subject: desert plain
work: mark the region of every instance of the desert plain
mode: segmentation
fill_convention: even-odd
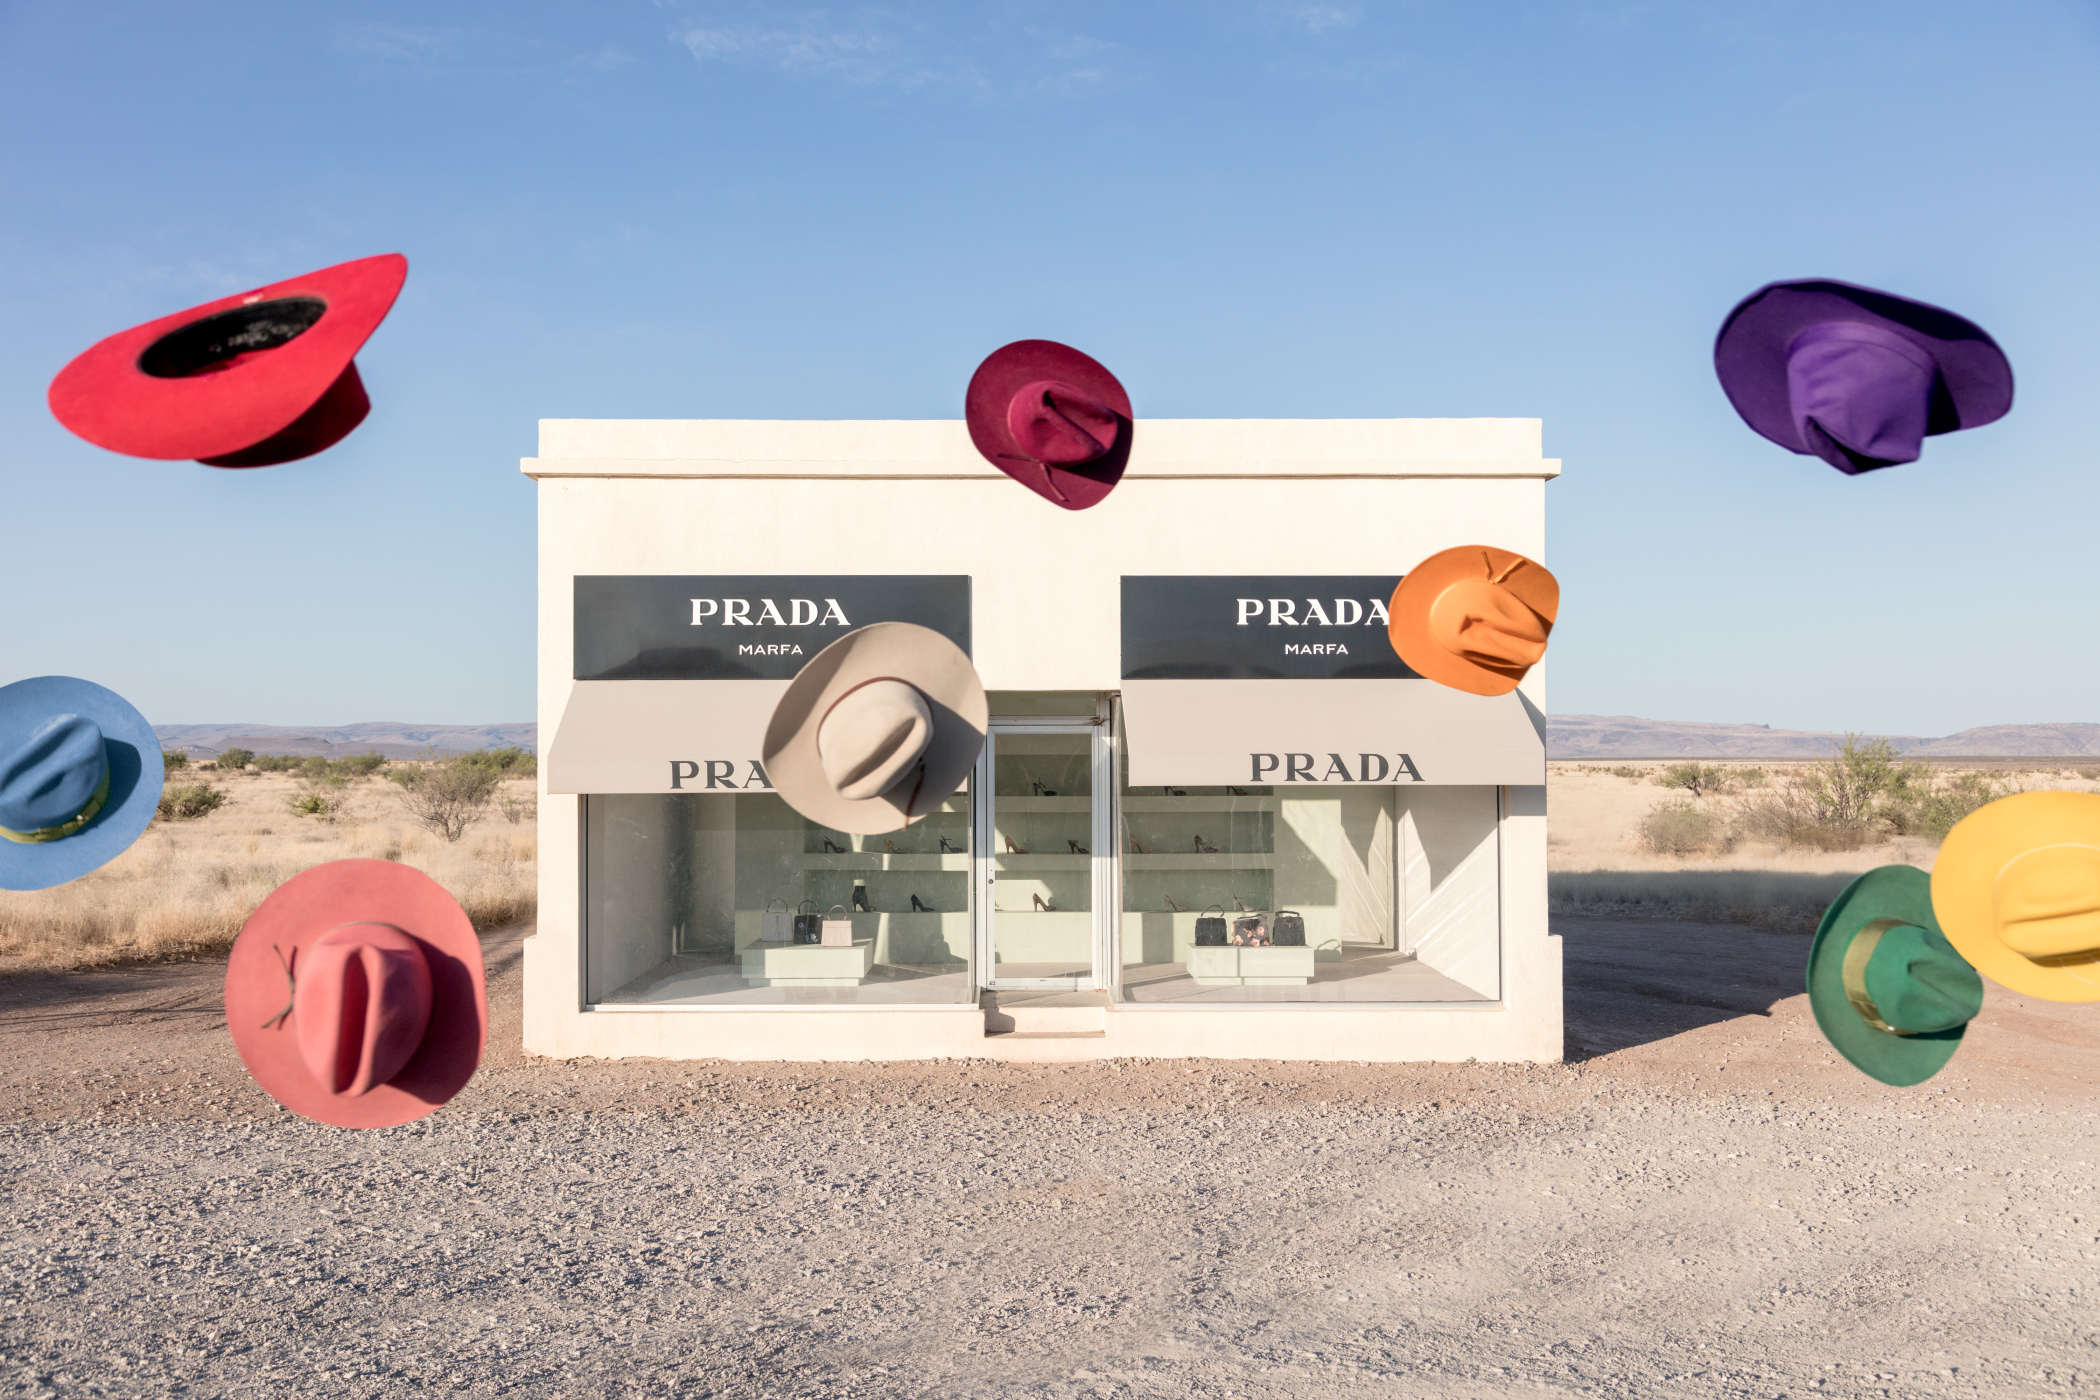
[[[1703,893],[1768,877],[1826,882],[1895,858],[1930,862],[1930,843],[1904,838],[1849,851],[1730,850],[1668,861],[1640,848],[1638,823],[1670,791],[1596,765],[1555,765],[1550,797],[1556,873],[1610,877],[1615,898],[1563,901],[1552,921],[1567,960],[1565,1063],[1384,1065],[1162,1060],[1073,1065],[534,1061],[519,1049],[519,966],[530,913],[484,905],[494,1027],[484,1067],[458,1099],[423,1122],[365,1135],[326,1129],[283,1112],[246,1079],[217,1003],[223,956],[199,941],[185,956],[96,951],[88,968],[19,953],[0,989],[0,1387],[19,1395],[1365,1396],[2018,1396],[2086,1393],[2100,1378],[2097,1008],[2038,1002],[1993,988],[1959,1055],[1934,1081],[1901,1091],[1867,1080],[1828,1051],[1799,991],[1807,940],[1790,916],[1732,923]],[[236,806],[152,831],[125,888],[146,909],[150,879],[185,880],[233,907],[267,887],[196,871],[283,870],[321,852],[400,853],[462,889],[517,876],[529,827],[489,816],[458,843],[411,844],[376,781],[319,841],[271,813],[259,778]],[[2085,785],[2075,771],[2033,770],[2022,784]]]

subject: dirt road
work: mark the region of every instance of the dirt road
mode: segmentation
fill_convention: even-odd
[[[1919,1090],[1886,1090],[1834,1061],[1797,992],[1806,939],[1702,924],[1556,919],[1567,946],[1570,1065],[1520,1068],[1158,1061],[1047,1068],[962,1061],[910,1066],[527,1062],[517,1051],[517,931],[488,937],[497,1030],[485,1069],[454,1104],[421,1124],[371,1135],[331,1131],[284,1114],[248,1082],[222,1029],[215,965],[0,978],[0,1393],[15,1395],[1365,1396],[1985,1396],[2078,1394],[2100,1383],[2099,1010],[1993,996],[1947,1073]]]

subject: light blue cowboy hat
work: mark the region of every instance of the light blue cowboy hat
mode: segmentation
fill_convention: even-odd
[[[0,889],[35,890],[63,884],[99,868],[131,846],[155,816],[165,778],[159,741],[148,721],[121,696],[90,681],[46,675],[0,687]]]

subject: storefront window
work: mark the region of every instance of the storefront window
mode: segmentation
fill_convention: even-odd
[[[1391,786],[1128,786],[1126,762],[1121,793],[1122,856],[1121,999],[1133,1003],[1301,1002],[1393,1003],[1484,1000],[1499,996],[1495,788],[1402,789]]]
[[[975,999],[968,900],[970,822],[967,793],[959,793],[934,814],[891,836],[852,836],[813,825],[772,794],[598,795],[586,799],[586,1001],[605,1004],[969,1003]]]

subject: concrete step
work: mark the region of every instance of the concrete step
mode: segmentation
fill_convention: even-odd
[[[1041,1035],[1106,1035],[1109,1001],[1106,992],[1037,994],[987,993],[981,1002],[985,1018],[986,1036]]]
[[[985,1057],[1011,1063],[1076,1063],[1106,1058],[1108,1037],[1105,1030],[1097,1031],[1041,1031],[1009,1032],[986,1036]]]

